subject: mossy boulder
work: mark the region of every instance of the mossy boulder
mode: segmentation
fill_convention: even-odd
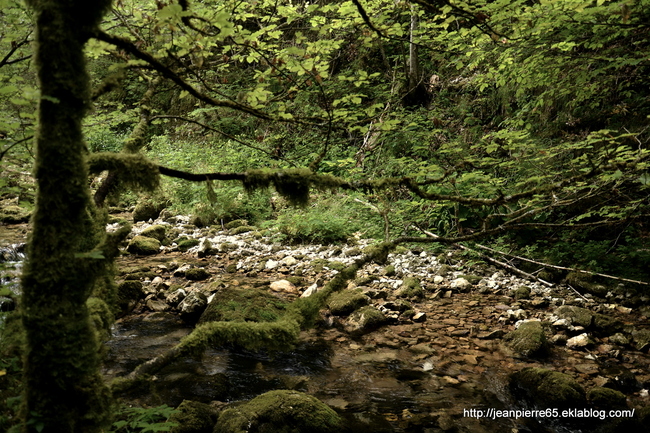
[[[141,282],[136,280],[128,280],[119,284],[117,290],[117,298],[118,308],[121,315],[128,314],[135,305],[140,299],[144,298],[143,286]]]
[[[198,239],[194,239],[182,238],[177,241],[177,247],[179,251],[184,252],[188,251],[191,248],[195,246],[199,245],[200,241]]]
[[[531,290],[529,287],[525,286],[521,286],[514,290],[513,289],[512,296],[516,299],[529,299],[531,294]]]
[[[156,239],[138,235],[133,238],[129,243],[127,247],[127,251],[133,254],[144,255],[151,255],[156,254],[160,251],[161,243]]]
[[[553,313],[559,317],[559,318],[568,320],[572,325],[577,326],[581,326],[587,328],[592,325],[594,314],[590,310],[583,308],[575,306],[569,306],[565,305],[560,307]]]
[[[212,433],[217,417],[213,409],[207,404],[189,400],[184,400],[169,417],[168,421],[177,425],[171,428],[170,433]]]
[[[228,232],[232,235],[236,235],[244,233],[251,232],[256,230],[256,227],[252,226],[243,225],[232,229]]]
[[[28,222],[31,214],[31,212],[19,206],[13,205],[8,205],[10,206],[5,206],[0,209],[0,223],[9,224],[15,224],[24,223]]]
[[[240,289],[232,287],[227,287],[215,293],[213,298],[199,320],[199,324],[208,322],[229,321],[262,322],[273,322],[279,319],[286,310],[287,304],[277,297],[267,292],[260,289]]]
[[[408,277],[403,280],[403,282],[401,286],[397,293],[397,296],[405,298],[420,298],[424,296],[424,291],[421,286],[418,278],[412,277]]]
[[[213,433],[305,433],[338,433],[342,427],[342,421],[335,411],[314,397],[297,391],[283,390],[277,390],[268,392],[257,397],[245,404],[226,409],[221,413]]]
[[[386,316],[380,311],[374,307],[370,306],[365,306],[352,313],[348,318],[346,327],[346,331],[353,334],[360,334],[372,331],[383,325],[387,320]]]
[[[361,289],[355,289],[351,290],[344,290],[331,295],[328,300],[328,306],[332,314],[340,316],[348,315],[354,311],[368,304],[370,300],[370,298],[364,294]]]
[[[167,227],[163,225],[158,224],[147,227],[139,235],[146,237],[156,239],[162,243],[165,240],[166,236]]]
[[[204,280],[210,277],[212,275],[206,269],[202,268],[191,268],[185,271],[185,277],[189,280],[197,281]]]
[[[396,274],[396,270],[394,265],[387,265],[383,270],[383,274],[386,276],[393,276]]]
[[[627,398],[622,392],[610,388],[600,387],[594,387],[587,394],[588,401],[594,406],[605,409],[618,409],[627,407]]]
[[[243,219],[239,219],[228,222],[224,226],[224,228],[229,230],[237,228],[243,226],[247,226],[249,225],[247,220]]]
[[[144,199],[139,202],[135,207],[133,213],[133,222],[154,220],[158,218],[162,210],[166,207],[167,203],[164,201],[155,200],[151,199]]]
[[[521,400],[534,407],[539,408],[556,408],[560,409],[579,408],[585,408],[587,401],[585,392],[581,385],[569,375],[555,371],[541,368],[528,367],[510,375],[509,380],[509,388],[515,399]]]
[[[459,275],[458,278],[462,278],[469,282],[471,285],[475,285],[479,283],[481,281],[482,277],[475,275]]]
[[[550,345],[547,339],[543,328],[541,322],[535,321],[522,322],[519,327],[505,336],[504,339],[510,347],[516,352],[526,357],[543,356],[548,354]]]

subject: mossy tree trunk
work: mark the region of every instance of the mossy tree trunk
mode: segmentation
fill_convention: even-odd
[[[88,253],[98,246],[103,237],[94,226],[85,159],[87,152],[82,135],[81,123],[89,105],[89,80],[86,72],[83,48],[91,31],[99,22],[104,12],[110,5],[110,0],[28,0],[28,5],[34,9],[37,27],[36,60],[41,93],[35,174],[37,185],[37,206],[32,219],[32,232],[28,249],[28,261],[23,272],[23,324],[26,336],[24,363],[25,395],[23,409],[23,431],[28,432],[99,432],[107,420],[109,394],[99,375],[98,342],[90,320],[86,302],[92,291],[100,260]]]

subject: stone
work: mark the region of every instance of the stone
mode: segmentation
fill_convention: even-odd
[[[420,298],[424,296],[424,292],[420,284],[419,279],[412,277],[406,277],[403,282],[400,288],[396,294],[398,297],[409,298]]]
[[[133,222],[156,220],[165,206],[165,202],[155,202],[150,199],[145,199],[138,202],[134,209],[133,214]]]
[[[599,408],[608,409],[616,409],[627,408],[627,398],[621,391],[603,387],[593,387],[587,394],[587,398],[592,405]]]
[[[512,294],[515,299],[529,299],[531,294],[531,290],[529,287],[525,286],[521,286],[514,290],[513,290]]]
[[[593,320],[594,332],[599,335],[611,335],[622,331],[624,327],[622,322],[616,319],[604,314],[595,314]]]
[[[566,319],[573,325],[581,326],[587,328],[592,325],[593,319],[593,313],[589,310],[584,308],[573,306],[569,306],[565,305],[558,308],[554,313],[557,316],[561,319]]]
[[[505,335],[505,331],[504,331],[500,329],[496,329],[498,330],[487,331],[481,332],[477,334],[477,338],[482,339],[495,339],[503,337]]]
[[[180,288],[166,296],[165,300],[167,303],[173,307],[176,307],[187,295],[186,291],[184,289]]]
[[[214,428],[215,432],[231,433],[248,431],[265,432],[288,432],[333,433],[339,433],[343,426],[342,420],[334,410],[314,397],[301,392],[288,390],[274,390],[261,395],[244,404],[228,408],[222,411]]]
[[[166,233],[167,227],[163,225],[159,224],[155,224],[148,227],[143,230],[139,235],[151,238],[156,239],[162,243],[166,237]]]
[[[278,280],[270,283],[270,289],[275,292],[279,292],[290,293],[294,294],[298,292],[298,290],[295,285],[290,282],[286,280]]]
[[[609,338],[609,342],[615,344],[619,345],[624,346],[628,345],[630,342],[628,338],[624,335],[621,333],[617,333],[615,334],[610,336]]]
[[[426,313],[422,312],[418,312],[410,319],[417,323],[420,323],[425,321],[426,319]]]
[[[191,268],[187,270],[186,269],[184,277],[185,276],[188,280],[197,281],[205,280],[211,276],[210,272],[203,268]]]
[[[566,347],[573,349],[577,349],[584,348],[594,343],[589,337],[588,333],[584,333],[577,336],[570,338],[566,341]]]
[[[7,224],[16,224],[25,223],[29,221],[31,214],[31,212],[19,206],[15,205],[10,205],[6,206],[2,206],[0,209],[0,223]]]
[[[314,284],[307,288],[301,295],[301,297],[308,297],[318,292],[319,289],[317,284],[315,282]]]
[[[151,238],[137,235],[129,243],[127,247],[127,251],[133,254],[142,255],[151,255],[156,254],[160,251],[161,243],[156,239]]]
[[[374,307],[370,306],[365,306],[355,311],[349,316],[345,327],[347,332],[353,334],[363,334],[375,330],[384,324],[387,320],[385,315]]]
[[[509,388],[513,396],[517,399],[521,399],[535,407],[544,408],[551,408],[566,409],[581,408],[586,406],[586,393],[580,384],[569,375],[555,371],[541,368],[527,367],[509,376]]]
[[[265,269],[270,270],[274,269],[279,266],[279,262],[271,259],[268,259],[265,265]]]
[[[177,247],[179,251],[184,252],[188,251],[191,248],[200,244],[200,241],[197,239],[190,239],[184,238],[186,239],[182,239],[177,242]]]
[[[650,346],[650,330],[645,330],[633,331],[632,334],[634,344],[637,350],[642,351],[646,351]]]
[[[184,400],[169,417],[168,422],[177,424],[169,429],[170,433],[212,433],[215,422],[216,424],[217,417],[215,412],[210,405],[204,403],[188,400]]]
[[[286,257],[280,261],[280,263],[286,266],[293,266],[297,264],[298,262],[299,261],[295,258],[291,256],[288,256]]]
[[[192,292],[177,306],[180,312],[180,318],[185,322],[191,324],[195,324],[199,319],[205,310],[208,304],[206,296],[200,292]]]
[[[161,300],[155,298],[151,298],[146,301],[146,307],[150,310],[156,312],[162,312],[167,311],[171,308],[170,307],[167,303]]]
[[[467,279],[463,278],[459,278],[452,280],[450,283],[450,287],[456,289],[463,290],[468,289],[471,285],[469,281]]]
[[[508,346],[516,352],[524,356],[529,357],[544,356],[548,354],[549,350],[549,344],[542,326],[541,322],[537,321],[528,321],[520,324],[518,328],[505,336],[504,339],[508,344]]]
[[[437,275],[436,275],[433,280],[434,284],[441,284],[445,280],[443,276]]]

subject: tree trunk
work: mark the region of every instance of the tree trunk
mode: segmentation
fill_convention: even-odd
[[[95,248],[102,239],[101,232],[94,228],[85,159],[87,151],[82,135],[81,124],[89,103],[89,81],[85,68],[83,48],[90,32],[99,22],[103,13],[110,5],[110,0],[28,0],[28,4],[34,9],[37,27],[36,62],[41,94],[35,170],[37,198],[23,279],[22,320],[26,338],[24,373],[23,432],[97,432],[106,423],[110,396],[99,374],[98,344],[85,302],[91,293],[98,267],[98,259],[83,255]]]

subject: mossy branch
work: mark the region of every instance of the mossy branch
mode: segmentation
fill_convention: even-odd
[[[87,158],[88,167],[91,174],[96,174],[106,170],[113,172],[117,175],[122,183],[136,189],[151,191],[155,190],[159,186],[160,174],[157,165],[142,155],[136,154],[102,152],[92,154]]]

